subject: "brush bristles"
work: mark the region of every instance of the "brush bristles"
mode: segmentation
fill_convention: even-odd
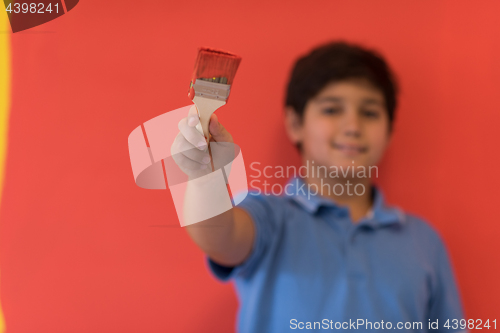
[[[193,74],[192,83],[199,79],[212,82],[228,84],[231,85],[235,76],[236,72],[241,61],[241,57],[231,53],[220,50],[205,48],[200,48],[198,54]]]

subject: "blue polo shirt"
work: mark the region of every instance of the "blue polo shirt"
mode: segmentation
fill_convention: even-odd
[[[330,199],[308,192],[306,183],[299,177],[289,179],[285,192],[281,196],[251,193],[237,206],[248,211],[254,222],[256,234],[250,256],[241,264],[235,267],[226,267],[218,264],[206,256],[206,262],[213,275],[221,281],[234,281],[240,305],[237,320],[237,332],[243,333],[290,332],[306,330],[323,331],[346,331],[370,332],[384,330],[415,332],[460,332],[459,320],[464,318],[460,297],[447,250],[439,234],[424,220],[385,203],[383,194],[377,186],[372,187],[373,207],[359,223],[353,224],[347,207],[338,205]]]

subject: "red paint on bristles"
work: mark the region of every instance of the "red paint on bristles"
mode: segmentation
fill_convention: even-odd
[[[227,77],[227,84],[231,85],[235,76],[237,70],[242,58],[239,56],[232,53],[221,50],[203,47],[199,49],[191,81],[193,85],[198,78],[202,78]],[[190,99],[194,98],[194,92],[191,87],[189,94]]]

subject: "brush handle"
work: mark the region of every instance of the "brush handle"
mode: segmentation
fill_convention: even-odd
[[[193,99],[197,109],[203,134],[204,135],[208,146],[210,137],[209,128],[209,124],[210,118],[213,112],[222,106],[226,104],[226,100],[222,100],[200,97],[196,95]]]

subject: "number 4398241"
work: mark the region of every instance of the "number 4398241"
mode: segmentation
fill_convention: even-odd
[[[21,3],[23,4],[18,3],[14,3],[13,7],[11,2],[9,4],[6,9],[7,12],[12,13],[42,13],[40,14],[47,13],[52,13],[54,10],[57,14],[59,9],[58,7],[58,3],[54,4],[54,7],[50,2],[46,7],[44,3]]]
[[[473,320],[475,319],[470,319],[466,321],[465,319],[461,319],[460,321],[456,319],[451,320],[449,318],[443,326],[449,329],[457,329],[460,327],[462,330],[466,328],[471,329],[489,329],[491,328],[496,329],[497,327],[496,319],[491,321],[491,326],[490,324],[490,320],[489,319],[483,323],[481,319]]]

